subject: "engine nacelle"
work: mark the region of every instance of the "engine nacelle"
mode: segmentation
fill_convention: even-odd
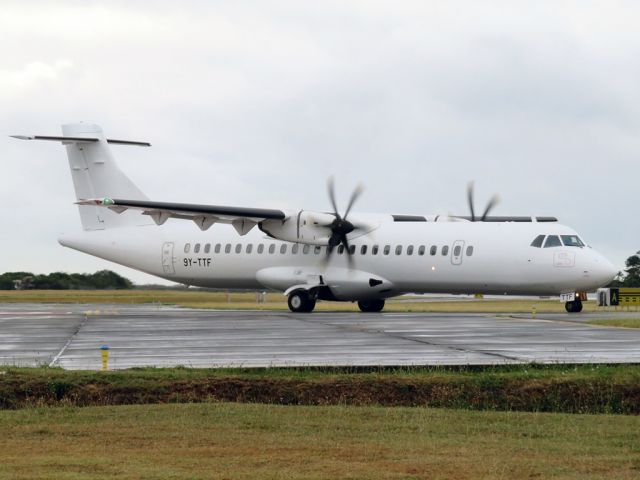
[[[323,270],[313,267],[270,267],[257,271],[256,276],[257,280],[266,287],[283,291],[287,294],[298,289],[311,290],[316,291],[321,299],[348,301],[385,298],[396,294],[393,284],[381,276],[364,271],[330,267]]]
[[[311,212],[302,210],[287,216],[286,220],[265,220],[259,223],[259,227],[262,231],[277,239],[291,242],[295,242],[313,245],[327,246],[332,231],[327,226],[335,220],[334,216],[330,214],[318,212]]]

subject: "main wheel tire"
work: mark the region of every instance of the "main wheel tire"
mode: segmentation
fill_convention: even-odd
[[[358,306],[362,312],[378,312],[382,311],[385,305],[385,300],[377,299],[367,300],[358,301]]]
[[[289,294],[288,299],[288,306],[291,311],[295,313],[308,313],[312,311],[315,307],[316,302],[314,298],[312,298],[307,291],[303,290],[297,290]]]

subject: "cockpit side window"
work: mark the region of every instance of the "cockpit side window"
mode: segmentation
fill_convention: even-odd
[[[545,237],[545,235],[538,235],[533,241],[531,244],[532,247],[541,248]]]
[[[557,235],[552,235],[548,236],[544,245],[544,248],[546,248],[562,246],[560,239]]]
[[[561,235],[562,243],[563,242],[564,246],[577,247],[582,247],[585,245],[577,235]]]

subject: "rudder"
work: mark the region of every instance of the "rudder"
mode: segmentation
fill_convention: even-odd
[[[77,200],[108,197],[122,198],[136,200],[147,200],[146,196],[118,167],[112,154],[111,150],[100,126],[86,123],[75,123],[62,125],[63,136],[74,140],[65,141],[68,159]],[[99,230],[124,226],[145,225],[152,223],[146,216],[142,216],[135,212],[129,212],[117,213],[108,209],[85,205],[78,205],[82,225],[84,230]],[[75,140],[81,138],[93,139],[87,142]]]

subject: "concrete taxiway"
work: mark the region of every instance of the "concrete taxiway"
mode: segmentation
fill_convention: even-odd
[[[536,320],[527,315],[392,313],[373,314],[317,312],[310,314],[294,314],[283,311],[213,311],[151,306],[12,304],[0,304],[0,364],[29,366],[40,365],[59,366],[70,369],[100,369],[100,345],[109,344],[111,369],[145,366],[234,367],[271,366],[334,366],[499,364],[528,362],[549,363],[640,363],[640,330],[602,327],[585,324],[585,320],[610,316],[606,313],[574,315],[566,314],[539,314]]]

